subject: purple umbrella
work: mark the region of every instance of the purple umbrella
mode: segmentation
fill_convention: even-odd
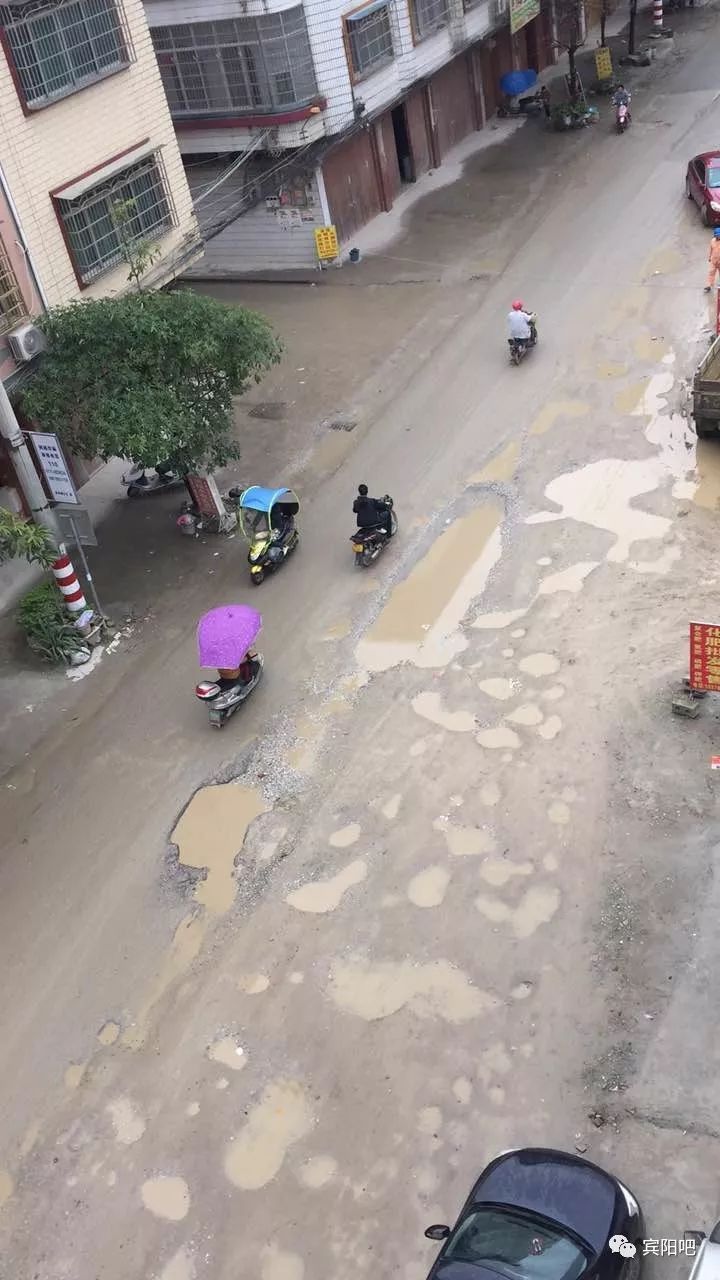
[[[197,641],[200,666],[227,669],[233,669],[239,665],[261,629],[262,621],[260,613],[250,606],[233,604],[219,606],[211,610],[201,618],[197,628]]]

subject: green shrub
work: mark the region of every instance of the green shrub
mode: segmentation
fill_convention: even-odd
[[[46,582],[29,591],[22,599],[16,616],[16,620],[25,637],[30,648],[46,662],[58,664],[69,662],[73,654],[83,647],[83,640],[68,616],[60,594],[53,582]]]

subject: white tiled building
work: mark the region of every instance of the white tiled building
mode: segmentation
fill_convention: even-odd
[[[160,287],[196,261],[202,252],[200,233],[141,0],[0,0],[0,375],[9,388],[32,370],[27,325],[46,308],[84,299],[123,293],[129,287],[127,258],[130,244],[139,240],[154,248],[157,256],[143,279],[143,287]],[[6,449],[0,440],[0,504],[20,511],[22,504]],[[88,477],[85,464],[73,462],[77,483]]]
[[[499,75],[515,66],[545,66],[551,55],[548,20],[538,0],[266,0],[166,0],[144,0],[148,21],[202,224],[213,231],[224,228],[208,245],[202,271],[219,274],[316,266],[314,230],[332,222],[345,242],[372,216],[391,207],[401,187],[442,162],[443,154],[496,110]],[[510,5],[514,9],[516,33],[510,36]]]
[[[185,175],[141,0],[4,0],[0,7],[0,164],[48,304],[55,305],[82,296],[103,296],[127,288],[127,264],[123,259],[110,204],[123,203],[128,213],[127,234],[157,243],[160,255],[151,273],[152,284],[162,284],[198,254],[199,238]]]

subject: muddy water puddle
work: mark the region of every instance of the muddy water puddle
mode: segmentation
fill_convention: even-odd
[[[248,830],[253,820],[270,809],[258,790],[232,783],[206,787],[196,792],[170,837],[178,847],[180,864],[206,872],[206,877],[195,885],[194,899],[212,915],[222,915],[232,907],[236,890],[234,871],[235,858],[242,848]]]
[[[249,1111],[245,1126],[226,1148],[224,1167],[226,1175],[231,1183],[242,1190],[257,1190],[271,1182],[282,1166],[289,1149],[313,1130],[315,1120],[309,1099],[301,1084],[295,1081],[274,1081],[267,1086],[259,1103]]]
[[[542,435],[552,428],[560,419],[578,419],[586,416],[589,412],[590,407],[588,403],[579,400],[552,401],[544,406],[533,422],[530,428],[530,435]]]
[[[371,672],[385,671],[406,661],[423,668],[444,666],[468,646],[460,625],[472,600],[482,593],[491,570],[500,558],[501,550],[499,527],[504,511],[498,503],[486,503],[453,522],[436,540],[430,549],[405,580],[396,586],[377,620],[356,648],[358,665]]]
[[[185,974],[199,954],[207,927],[207,921],[199,916],[186,915],[176,928],[171,945],[161,963],[158,973],[147,991],[133,1022],[122,1035],[121,1043],[130,1049],[139,1049],[145,1041],[150,1016],[158,1003],[176,980]]]
[[[356,860],[329,879],[307,884],[289,893],[285,901],[296,910],[307,913],[322,914],[334,911],[340,904],[344,896],[349,889],[361,883],[367,876],[367,864],[362,860]]]
[[[329,993],[335,1004],[342,1010],[368,1021],[383,1019],[407,1007],[419,1018],[440,1018],[451,1023],[463,1023],[495,1008],[498,1003],[496,998],[474,986],[465,973],[446,960],[438,960],[427,963],[414,963],[410,961],[390,961],[370,962],[359,960],[336,963],[332,972]]]
[[[505,448],[493,456],[481,470],[471,476],[468,483],[472,485],[509,482],[512,478],[519,462],[520,448],[518,441],[512,441]]]

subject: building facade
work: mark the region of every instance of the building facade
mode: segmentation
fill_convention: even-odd
[[[122,293],[129,287],[127,258],[130,244],[141,241],[153,246],[157,254],[143,280],[144,287],[161,287],[194,262],[202,252],[201,239],[166,97],[141,0],[0,0],[0,373],[10,390],[32,371],[32,345],[24,345],[23,328],[46,308],[78,300]],[[0,456],[0,504],[18,507],[6,456]],[[77,479],[82,483],[87,471],[77,463]]]
[[[373,216],[390,208],[402,188],[441,163],[449,150],[496,112],[501,74],[519,66],[541,70],[554,56],[550,23],[538,0],[303,0],[244,0],[240,17],[235,0],[144,0],[148,21],[199,218],[209,237],[201,272],[218,275],[316,266],[315,229],[332,223],[344,244]]]

